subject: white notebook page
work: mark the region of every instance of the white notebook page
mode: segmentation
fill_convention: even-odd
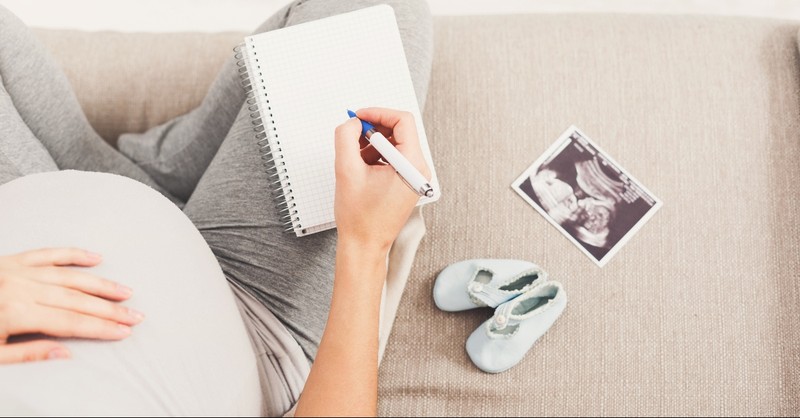
[[[367,107],[382,107],[405,110],[414,113],[425,158],[433,172],[433,166],[421,117],[393,11],[389,6],[381,5],[253,36],[246,37],[250,76],[273,151],[286,169],[284,192],[292,197],[298,212],[291,220],[298,236],[334,227],[334,130],[348,118],[346,110]],[[422,199],[421,204],[438,199],[438,194],[432,198]],[[434,173],[432,183],[437,193],[439,189]]]

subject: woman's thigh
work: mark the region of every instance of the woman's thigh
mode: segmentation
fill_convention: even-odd
[[[230,289],[215,258],[196,229],[181,211],[159,193],[135,181],[116,175],[68,171],[38,174],[20,178],[0,187],[0,254],[10,254],[41,247],[82,247],[103,255],[104,261],[89,272],[124,284],[134,289],[134,296],[125,304],[145,313],[146,319],[134,328],[132,336],[120,342],[66,341],[73,357],[69,360],[21,364],[0,367],[0,392],[8,403],[0,401],[0,412],[10,405],[23,412],[47,415],[115,414],[200,415],[257,415],[261,410],[261,395],[255,356]]]

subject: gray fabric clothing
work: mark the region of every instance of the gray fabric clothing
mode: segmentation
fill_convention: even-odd
[[[119,138],[120,153],[103,141],[89,124],[66,78],[44,48],[12,13],[0,6],[0,77],[4,86],[0,98],[0,185],[25,174],[64,169],[106,172],[123,175],[153,187],[181,207],[200,232],[216,257],[227,279],[258,300],[277,317],[300,346],[309,361],[313,361],[326,323],[332,290],[336,236],[333,230],[300,239],[285,233],[271,199],[268,186],[233,59],[225,65],[200,106],[191,112],[141,134],[126,134]],[[404,1],[355,0],[346,2],[308,0],[293,2],[265,22],[256,32],[261,32],[383,3],[394,7],[420,108],[424,106],[432,59],[432,27],[428,6],[424,0]],[[271,340],[253,334],[259,325],[248,324],[256,349],[260,342],[268,345],[284,339],[277,330]],[[239,299],[242,312],[258,312],[251,303]],[[287,392],[294,402],[299,393],[294,389]],[[254,320],[248,315],[244,315],[245,322]]]

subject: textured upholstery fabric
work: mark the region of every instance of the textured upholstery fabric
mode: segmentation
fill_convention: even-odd
[[[747,415],[800,415],[800,246],[798,216],[800,81],[796,35],[799,23],[756,19],[665,16],[535,15],[529,16],[436,18],[436,52],[425,121],[444,196],[440,201],[425,208],[428,231],[416,256],[380,372],[380,413],[384,415]],[[41,33],[65,64],[91,119],[109,139],[122,130],[140,129],[188,109],[203,93],[215,69],[238,38],[232,35],[159,35],[69,34]],[[577,125],[664,202],[663,208],[603,269],[597,267],[510,189],[509,184],[571,124]],[[485,375],[471,364],[464,349],[465,338],[492,312],[485,310],[453,314],[437,311],[431,297],[432,281],[442,268],[458,260],[480,257],[520,258],[537,262],[565,286],[571,303],[561,318],[517,367],[498,375]],[[115,45],[137,45],[137,62],[128,61]],[[133,87],[106,93],[110,79]]]
[[[439,18],[436,28],[436,54],[425,117],[443,191],[442,200],[426,209],[428,233],[420,248],[381,372],[381,414],[508,415],[684,415],[796,414],[800,412],[799,277],[798,185],[800,170],[797,23],[724,18],[577,16]],[[576,124],[665,202],[662,209],[605,268],[598,268],[508,187],[570,124]],[[433,277],[452,261],[478,257],[504,257],[534,260],[564,284],[571,301],[563,316],[517,367],[495,377],[481,373],[469,361],[463,347],[465,338],[491,311],[452,314],[436,311],[430,296]]]

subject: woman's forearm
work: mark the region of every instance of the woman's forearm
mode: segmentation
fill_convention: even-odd
[[[333,295],[326,327],[313,365],[296,410],[296,415],[325,415],[348,416],[377,414],[377,390],[380,304],[382,291],[386,278],[386,258],[389,248],[399,233],[419,199],[418,195],[409,189],[397,175],[393,167],[378,163],[371,165],[366,162],[362,153],[360,140],[362,128],[358,118],[352,118],[336,128],[335,135],[336,156],[335,160],[336,190],[334,206],[338,237]],[[430,173],[421,150],[414,117],[411,113],[387,109],[370,108],[358,110],[357,115],[389,131],[398,150],[405,156],[429,179]]]
[[[298,404],[296,415],[332,415],[345,416],[377,414],[377,384],[380,299],[386,276],[386,260],[387,248],[352,241],[340,236],[337,248],[334,288],[329,316],[315,361]]]

